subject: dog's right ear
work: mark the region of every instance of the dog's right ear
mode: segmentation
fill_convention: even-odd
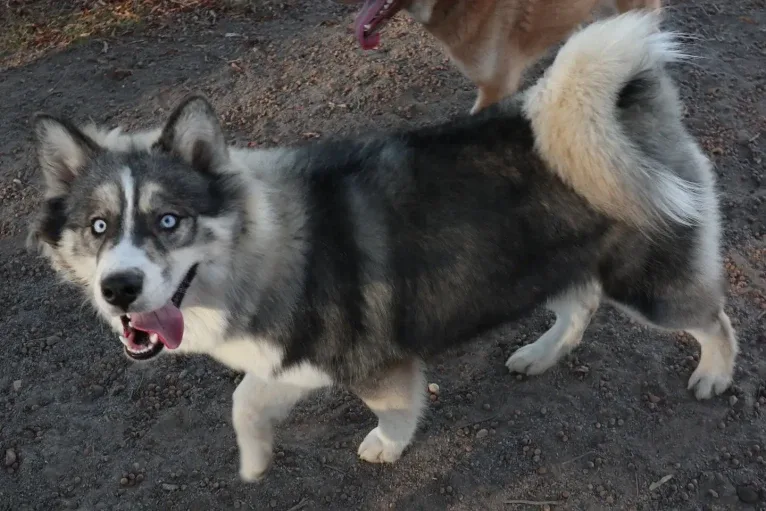
[[[66,194],[71,184],[80,174],[87,163],[101,150],[99,146],[71,123],[45,114],[36,114],[32,120],[36,137],[38,159],[44,176],[46,187],[46,197],[58,197]]]

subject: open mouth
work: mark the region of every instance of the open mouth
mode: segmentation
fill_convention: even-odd
[[[154,311],[138,313],[131,313],[120,316],[123,328],[123,335],[120,339],[124,345],[125,353],[131,358],[137,360],[147,360],[156,356],[166,347],[170,349],[177,349],[183,339],[184,327],[183,315],[180,310],[181,303],[192,281],[196,275],[197,265],[193,265],[186,275],[173,296],[170,303]]]
[[[359,14],[357,15],[355,23],[355,31],[357,39],[363,49],[368,50],[375,49],[379,45],[380,39],[379,31],[385,24],[390,19],[401,9],[402,0],[367,0]]]

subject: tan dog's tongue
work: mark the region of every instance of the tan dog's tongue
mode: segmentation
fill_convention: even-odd
[[[130,316],[131,325],[134,329],[150,333],[156,333],[165,346],[170,349],[176,349],[180,345],[183,338],[184,328],[183,316],[180,310],[172,304],[168,304],[161,308],[151,312],[145,313],[135,313]]]

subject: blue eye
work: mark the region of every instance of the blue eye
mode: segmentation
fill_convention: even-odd
[[[107,225],[106,221],[100,218],[92,219],[91,227],[92,233],[97,236],[103,234],[107,229]]]
[[[171,214],[166,214],[161,217],[159,224],[161,228],[165,230],[173,230],[177,226],[178,222],[178,216]]]

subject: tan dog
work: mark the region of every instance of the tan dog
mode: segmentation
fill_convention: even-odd
[[[357,39],[364,49],[373,49],[379,44],[380,30],[398,11],[404,9],[444,45],[447,52],[463,73],[478,86],[478,96],[470,113],[475,113],[507,96],[512,95],[519,87],[526,69],[544,55],[550,47],[562,41],[582,23],[587,21],[597,6],[611,7],[621,13],[636,8],[660,9],[661,0],[338,0],[345,4],[365,3],[354,24]]]

